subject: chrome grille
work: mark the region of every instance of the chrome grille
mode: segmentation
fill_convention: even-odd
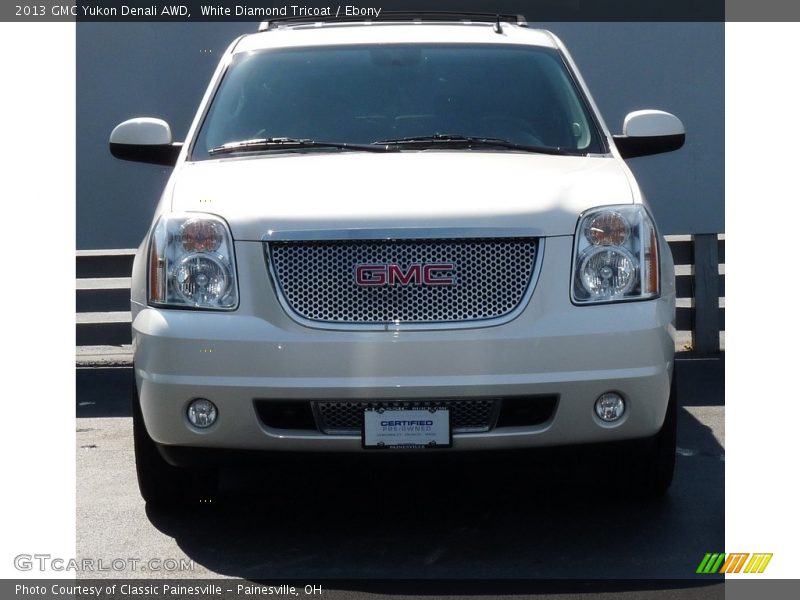
[[[492,428],[496,422],[500,404],[499,399],[478,399],[401,401],[326,401],[312,402],[312,409],[320,431],[330,434],[356,434],[361,432],[364,409],[403,408],[407,409],[439,407],[448,408],[450,415],[450,419],[454,433],[485,432]]]
[[[320,322],[359,324],[459,322],[500,318],[511,313],[521,304],[532,278],[537,240],[530,238],[498,238],[492,239],[419,240],[373,240],[269,242],[268,249],[274,274],[285,305],[302,319]],[[355,277],[357,265],[397,265],[403,270],[430,263],[453,264],[452,285],[357,285]]]

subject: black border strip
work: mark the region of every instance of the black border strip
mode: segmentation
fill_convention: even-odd
[[[36,22],[57,21],[99,22],[110,21],[154,21],[177,22],[240,21],[257,23],[269,17],[236,10],[236,6],[263,9],[277,9],[282,16],[309,16],[292,8],[323,9],[326,14],[346,16],[346,6],[379,9],[383,11],[422,12],[426,11],[447,12],[516,14],[523,15],[534,27],[537,22],[557,21],[608,22],[723,22],[726,17],[726,0],[369,0],[361,1],[308,0],[303,2],[267,0],[251,2],[244,0],[166,0],[35,0],[25,4],[0,3],[0,21]],[[754,3],[750,0],[727,0],[732,6],[732,13],[743,20],[753,20],[753,13],[761,15],[764,2]],[[792,7],[776,7],[762,13],[774,16],[778,13],[800,13],[800,7],[791,2]],[[226,13],[203,11],[204,7],[225,7],[231,10]],[[768,0],[767,5],[776,5],[779,0]]]

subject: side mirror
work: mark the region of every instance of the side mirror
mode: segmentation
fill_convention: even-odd
[[[146,117],[127,120],[116,126],[110,135],[109,146],[110,151],[113,156],[120,159],[169,166],[174,166],[182,147],[182,143],[173,143],[171,130],[169,126],[164,120]]]
[[[628,114],[624,121],[622,135],[614,135],[613,140],[623,159],[656,154],[677,150],[683,146],[685,141],[685,129],[680,119],[669,113],[658,110],[640,110]]]

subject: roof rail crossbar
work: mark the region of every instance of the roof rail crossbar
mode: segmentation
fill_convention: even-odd
[[[460,22],[485,22],[489,23],[504,22],[511,23],[527,28],[527,19],[521,14],[507,14],[472,12],[424,11],[405,12],[401,11],[381,11],[377,17],[345,16],[277,16],[261,22],[258,31],[266,31],[281,25],[303,24],[329,22],[335,23],[388,21],[437,22],[447,21]]]

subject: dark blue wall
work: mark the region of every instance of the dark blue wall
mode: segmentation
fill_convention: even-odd
[[[112,159],[107,149],[108,136],[116,123],[135,116],[157,116],[169,121],[176,139],[183,139],[218,59],[233,37],[256,30],[256,23],[77,23],[77,244],[79,249],[135,247],[142,240],[169,170]],[[564,40],[582,72],[609,127],[617,133],[627,112],[643,108],[657,108],[673,112],[683,120],[687,130],[687,146],[677,153],[631,160],[630,164],[653,207],[663,233],[724,232],[724,24],[713,23],[543,23]]]

